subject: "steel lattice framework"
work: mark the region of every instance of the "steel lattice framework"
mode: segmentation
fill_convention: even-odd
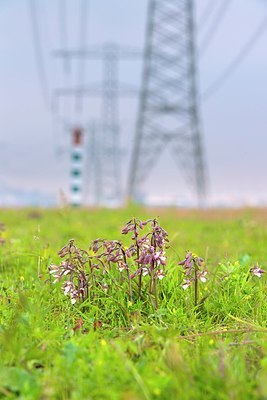
[[[112,202],[122,203],[121,173],[120,158],[121,158],[119,116],[119,96],[135,96],[137,92],[135,88],[119,82],[119,61],[125,59],[139,59],[142,54],[139,50],[110,43],[99,46],[92,47],[88,49],[66,50],[57,50],[54,54],[55,56],[66,60],[70,59],[78,59],[101,60],[103,63],[103,78],[102,83],[94,83],[90,85],[83,85],[79,87],[59,88],[54,91],[54,108],[57,109],[60,97],[71,96],[80,97],[89,96],[94,97],[99,95],[102,99],[102,108],[101,123],[90,127],[90,139],[95,136],[94,143],[97,142],[90,150],[92,161],[97,159],[97,167],[90,164],[90,168],[94,167],[94,172],[97,183],[95,186],[95,197],[97,204],[104,204]],[[94,134],[97,129],[97,135]]]
[[[168,145],[186,180],[196,193],[199,201],[204,199],[206,191],[206,178],[202,145],[199,123],[199,116],[196,77],[196,56],[194,36],[194,7],[193,0],[150,0],[149,4],[143,77],[138,120],[129,178],[129,194],[131,198],[135,198],[136,194],[165,147]]]

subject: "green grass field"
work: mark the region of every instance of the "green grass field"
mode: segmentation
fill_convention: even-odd
[[[4,242],[0,246],[0,399],[77,399],[121,400],[156,399],[226,399],[267,399],[267,326],[266,277],[251,276],[250,268],[257,264],[267,271],[267,210],[178,211],[174,209],[132,209],[109,210],[0,210],[0,220],[6,228],[2,235]],[[166,269],[167,275],[158,285],[159,308],[145,300],[129,301],[123,291],[114,290],[112,295],[104,295],[91,302],[71,304],[70,299],[63,295],[60,283],[53,284],[48,269],[50,265],[59,263],[58,251],[72,238],[79,247],[86,249],[92,239],[100,238],[126,240],[119,231],[132,216],[144,219],[158,216],[161,226],[168,232],[170,241]],[[188,249],[204,258],[208,276],[207,283],[199,283],[199,306],[194,308],[193,287],[184,290],[181,286],[184,276],[182,267],[177,265],[184,257]]]

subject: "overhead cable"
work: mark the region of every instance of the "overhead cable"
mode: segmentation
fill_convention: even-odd
[[[67,9],[66,0],[59,0],[59,10],[58,8],[59,13],[59,17],[60,37],[60,47],[64,49],[66,49],[68,46],[68,39],[67,20]]]
[[[267,14],[257,27],[253,33],[245,44],[221,74],[202,94],[202,100],[206,101],[215,93],[217,92],[224,83],[234,72],[240,65],[252,50],[260,38],[265,32],[267,28]]]
[[[79,36],[80,46],[81,50],[85,48],[87,39],[88,14],[89,0],[80,0],[80,31]],[[77,86],[80,87],[84,84],[85,76],[85,60],[81,58],[78,62],[77,79]],[[82,109],[83,100],[83,96],[81,95],[82,96],[77,95],[76,98],[76,111],[80,112]]]
[[[40,82],[43,99],[45,104],[48,109],[49,107],[49,92],[48,88],[47,77],[45,67],[43,53],[38,22],[38,18],[35,0],[29,0],[29,6],[31,22],[33,35],[33,40],[36,62],[36,64]]]
[[[59,0],[59,22],[60,46],[61,48],[66,49],[68,48],[68,34],[67,13],[67,0]],[[69,60],[65,57],[64,64],[64,70],[65,74],[69,73],[70,71],[70,64]]]
[[[212,14],[214,10],[217,5],[217,1],[215,0],[209,0],[209,1],[204,9],[204,10],[199,18],[198,23],[198,31],[200,31],[205,25],[207,21],[210,17]]]
[[[201,57],[204,55],[208,48],[211,42],[215,35],[215,34],[223,20],[229,7],[233,2],[233,0],[223,0],[211,24],[209,29],[201,42],[199,46],[199,56]]]

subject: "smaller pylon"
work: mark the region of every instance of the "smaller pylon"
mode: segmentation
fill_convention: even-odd
[[[70,190],[71,190],[70,202],[72,206],[77,207],[81,207],[83,198],[82,193],[82,176],[84,152],[84,143],[83,132],[81,128],[77,127],[72,130],[72,139],[71,162],[71,186]]]
[[[124,83],[120,83],[119,78],[119,62],[122,60],[139,60],[143,53],[139,50],[110,43],[104,45],[91,47],[86,49],[60,50],[54,52],[54,56],[67,60],[78,59],[99,60],[103,61],[103,81],[99,83],[93,83],[85,85],[57,88],[54,92],[52,108],[54,112],[58,114],[60,101],[62,97],[72,96],[82,98],[86,96],[94,97],[98,96],[102,97],[102,111],[101,120],[97,127],[90,128],[90,132],[87,138],[87,142],[97,142],[97,145],[94,144],[90,151],[96,151],[92,156],[97,166],[95,176],[95,198],[98,205],[107,206],[112,206],[121,204],[123,200],[123,195],[121,173],[121,163],[119,109],[119,96],[135,96],[139,93],[136,88]],[[90,161],[90,169],[93,165]]]

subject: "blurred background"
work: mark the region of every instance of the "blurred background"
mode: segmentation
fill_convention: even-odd
[[[65,202],[78,206],[85,205],[117,207],[129,200],[146,204],[188,207],[202,206],[213,207],[265,206],[267,202],[265,183],[267,111],[267,0],[104,0],[0,0],[0,206],[55,206]]]

